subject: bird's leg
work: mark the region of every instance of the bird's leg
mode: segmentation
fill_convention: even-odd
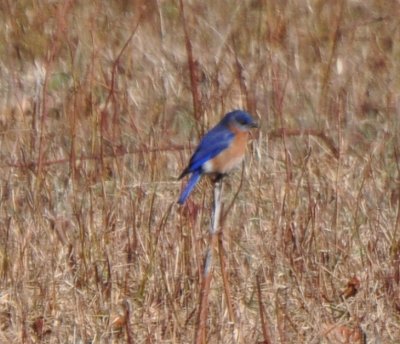
[[[224,176],[225,178],[226,174],[220,173],[216,173],[218,174],[215,174],[213,181],[215,183],[216,183],[222,180]]]

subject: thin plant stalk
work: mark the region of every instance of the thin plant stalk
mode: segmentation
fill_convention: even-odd
[[[218,244],[218,231],[220,223],[221,205],[221,198],[223,186],[222,179],[216,181],[214,185],[214,199],[209,233],[210,235],[210,239],[204,260],[204,264],[200,294],[200,299],[197,326],[195,337],[195,344],[202,344],[206,342],[206,324],[208,312],[208,299],[212,277],[213,265],[213,254]]]

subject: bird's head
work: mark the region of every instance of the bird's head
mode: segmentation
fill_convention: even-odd
[[[251,129],[252,128],[258,128],[259,126],[252,116],[246,112],[241,110],[234,110],[234,111],[227,113],[223,119],[222,119],[221,123],[228,126],[233,126],[241,131],[247,131]]]

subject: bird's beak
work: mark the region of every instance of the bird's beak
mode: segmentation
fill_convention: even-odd
[[[250,125],[250,128],[259,128],[260,127],[258,123],[254,122],[253,121]]]

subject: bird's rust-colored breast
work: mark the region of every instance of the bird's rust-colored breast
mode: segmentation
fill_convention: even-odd
[[[228,172],[242,162],[246,149],[248,138],[248,131],[242,131],[236,128],[231,128],[231,131],[234,132],[235,136],[228,148],[227,148],[219,154],[211,161],[212,165],[210,172],[215,172],[224,174]]]

